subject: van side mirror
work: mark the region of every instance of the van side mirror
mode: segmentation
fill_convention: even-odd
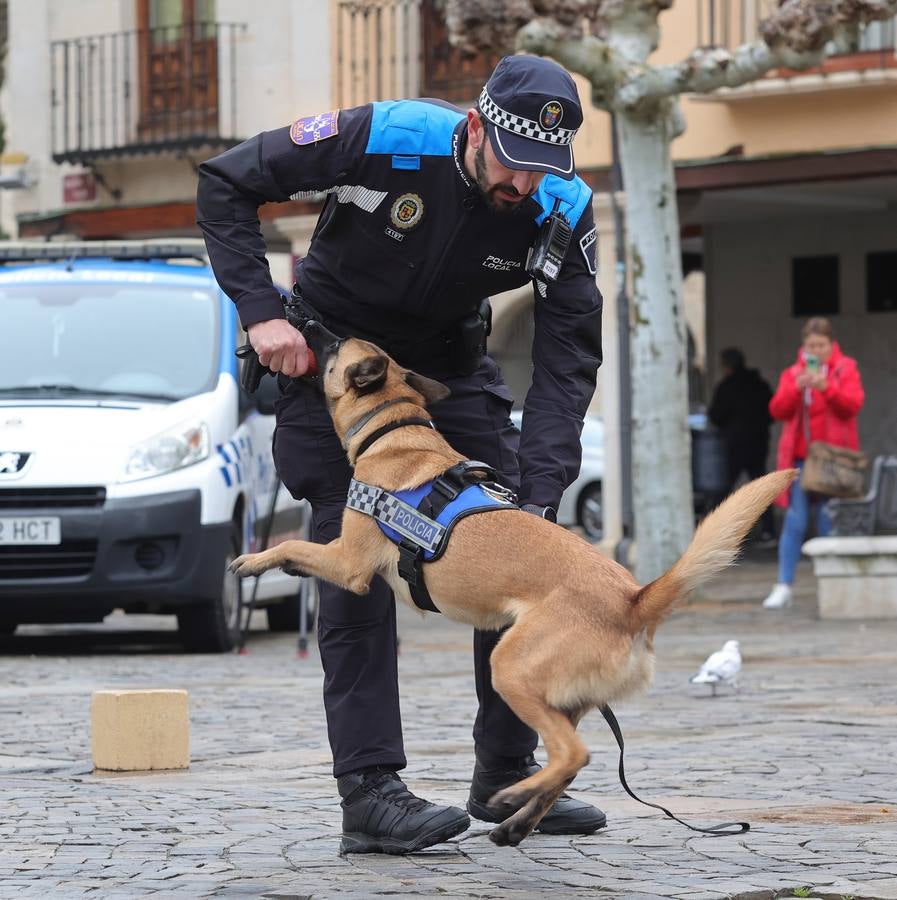
[[[275,411],[275,402],[280,398],[281,393],[276,376],[267,374],[262,377],[256,392],[251,396],[255,406],[261,415],[273,415]]]

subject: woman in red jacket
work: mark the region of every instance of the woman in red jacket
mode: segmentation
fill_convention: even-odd
[[[771,417],[784,423],[778,447],[777,468],[802,467],[810,443],[816,440],[851,449],[858,449],[857,416],[863,404],[864,393],[856,361],[844,355],[835,341],[831,323],[825,318],[818,317],[809,319],[802,331],[803,342],[795,363],[782,372],[777,389],[769,405]],[[829,533],[830,523],[825,510],[825,497],[803,492],[798,478],[788,492],[778,498],[776,504],[787,508],[779,544],[779,579],[762,605],[767,608],[781,608],[792,603],[792,586],[809,520],[811,507],[815,507],[817,535],[823,536]]]

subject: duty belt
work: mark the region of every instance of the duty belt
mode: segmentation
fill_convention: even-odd
[[[399,553],[398,573],[408,583],[414,603],[423,610],[439,612],[425,585],[422,563],[436,560],[445,552],[452,529],[461,518],[474,513],[517,508],[517,498],[512,492],[498,483],[495,471],[482,462],[464,461],[452,467],[432,481],[411,490],[392,492],[352,479],[347,499],[347,507],[374,518],[385,535],[398,545]]]
[[[288,317],[290,309],[300,309],[305,316],[314,319],[340,337],[356,337],[374,343],[401,364],[412,367],[419,366],[426,368],[453,368],[460,354],[479,358],[486,353],[485,338],[491,330],[491,307],[487,300],[481,303],[479,311],[455,323],[439,334],[423,339],[381,335],[363,325],[348,322],[328,313],[324,313],[312,306],[294,285],[291,297],[285,301]],[[476,349],[463,347],[463,324],[471,317],[479,317],[483,323],[482,345]],[[470,371],[475,367],[475,360],[471,360]]]

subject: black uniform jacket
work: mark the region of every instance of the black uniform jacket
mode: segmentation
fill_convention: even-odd
[[[557,507],[562,492],[579,474],[581,421],[594,391],[601,354],[601,298],[595,282],[597,248],[590,189],[578,177],[568,182],[548,174],[534,196],[513,213],[497,213],[487,206],[462,165],[467,123],[461,110],[433,99],[378,102],[296,121],[292,126],[261,134],[200,165],[198,219],[218,282],[235,302],[244,327],[284,315],[281,299],[271,280],[257,210],[261,203],[328,195],[306,257],[297,266],[296,279],[303,296],[326,317],[355,326],[360,334],[396,343],[434,338],[476,308],[482,298],[526,284],[526,260],[541,223],[558,200],[574,231],[559,279],[546,285],[535,281],[534,379],[525,401],[521,450],[521,501]]]

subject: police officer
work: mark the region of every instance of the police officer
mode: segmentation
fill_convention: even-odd
[[[319,392],[302,377],[309,362],[304,337],[285,320],[283,301],[271,282],[257,210],[263,202],[327,195],[308,253],[297,265],[294,293],[331,331],[371,339],[404,365],[448,384],[452,395],[429,410],[439,430],[462,455],[492,465],[529,511],[549,518],[580,467],[582,419],[593,394],[600,359],[601,298],[595,283],[596,236],[589,188],[575,175],[571,145],[583,115],[575,84],[565,69],[543,58],[515,56],[502,59],[481,92],[476,108],[465,112],[435,99],[380,102],[299,119],[290,126],[261,134],[201,165],[197,214],[216,277],[233,301],[262,364],[281,376],[273,450],[277,472],[293,496],[312,503],[314,540],[327,543],[338,535],[351,472]],[[458,808],[436,806],[411,794],[396,773],[405,766],[398,701],[395,604],[386,584],[377,578],[365,598],[321,583],[318,634],[324,673],[324,699],[338,790],[343,802],[343,852],[410,852],[442,841],[468,828],[469,817]],[[476,761],[468,805],[469,814],[489,822],[499,819],[485,804],[494,792],[535,772],[536,733],[514,715],[492,688],[488,657],[501,634],[475,631],[474,654],[479,709],[474,728]],[[495,362],[483,351],[489,295],[522,286],[534,283],[533,381],[525,401],[522,436],[508,419],[513,400]],[[601,810],[564,795],[541,821],[539,831],[557,834],[589,834],[606,824]],[[559,215],[572,231],[566,250],[555,243],[553,254],[534,253]]]

